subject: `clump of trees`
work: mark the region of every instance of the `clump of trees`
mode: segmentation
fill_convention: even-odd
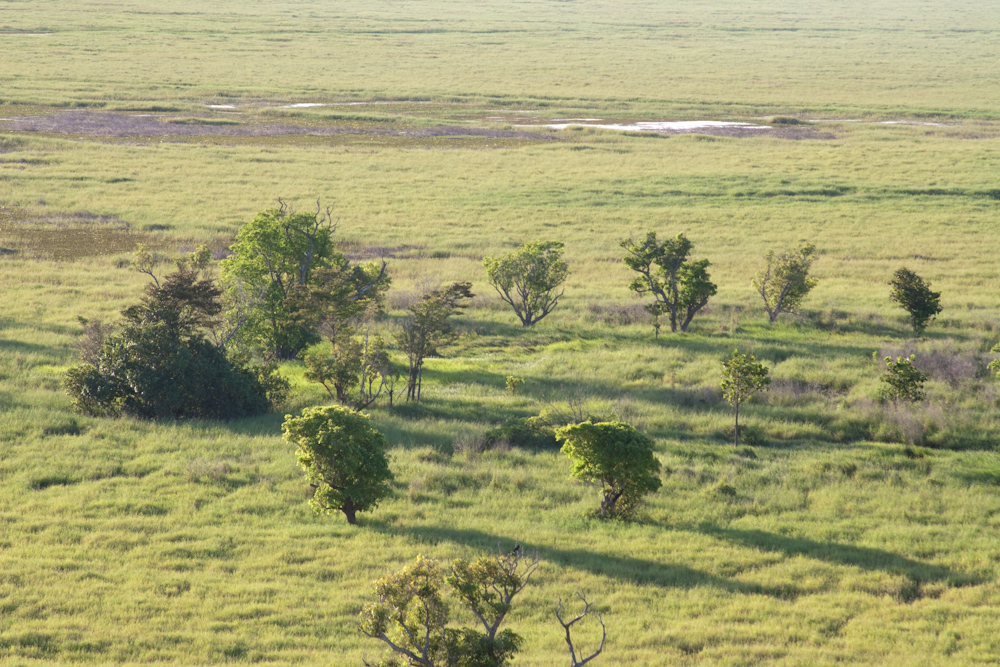
[[[603,500],[595,514],[602,519],[630,519],[640,505],[645,495],[655,492],[661,486],[659,461],[655,458],[653,441],[630,425],[622,422],[585,422],[569,425],[555,430],[556,439],[563,442],[561,451],[569,457],[572,463],[572,476],[585,481],[600,483]]]
[[[407,357],[408,367],[406,401],[419,402],[421,390],[423,366],[426,358],[437,355],[440,348],[455,341],[458,335],[454,328],[452,318],[463,310],[468,300],[474,296],[469,282],[456,282],[444,288],[434,290],[424,296],[420,301],[409,308],[409,315],[402,325],[397,337],[398,344]]]
[[[295,445],[297,458],[315,492],[310,504],[317,513],[342,512],[350,525],[357,524],[357,513],[374,509],[382,499],[388,495],[393,477],[386,454],[388,445],[383,435],[373,427],[366,415],[341,406],[305,408],[299,417],[287,416],[283,424],[284,440]]]
[[[217,327],[222,310],[220,290],[208,273],[210,254],[206,246],[202,246],[193,253],[177,261],[175,271],[160,280],[153,272],[151,254],[140,248],[135,268],[154,277],[139,302],[124,309],[120,326],[112,334],[100,326],[89,330],[102,336],[100,341],[84,347],[88,357],[84,363],[69,370],[64,379],[64,387],[78,410],[96,416],[130,416],[153,419],[207,418],[212,419],[230,419],[265,413],[281,402],[289,386],[277,373],[273,364],[257,363],[238,353],[228,354],[224,347],[210,340]]]
[[[878,391],[877,396],[880,401],[890,401],[894,403],[900,401],[919,402],[925,399],[924,385],[928,379],[927,375],[914,366],[915,354],[908,357],[898,357],[894,360],[890,355],[883,358],[886,367],[880,378],[881,385]]]
[[[765,366],[757,361],[753,354],[742,354],[735,350],[730,358],[722,362],[722,378],[721,386],[724,398],[734,407],[735,418],[734,425],[734,446],[738,447],[740,439],[740,429],[739,418],[741,405],[761,390],[766,390],[770,383],[769,372]]]
[[[890,294],[890,299],[906,310],[909,315],[915,336],[921,335],[930,321],[943,310],[940,304],[940,292],[935,292],[930,289],[930,283],[925,282],[921,277],[904,267],[897,270],[889,283],[892,288]]]
[[[803,244],[797,250],[778,253],[771,251],[766,255],[766,265],[753,278],[752,285],[762,297],[769,320],[772,325],[781,313],[791,313],[797,311],[803,299],[815,286],[818,281],[808,275],[812,264],[815,259],[815,245]]]
[[[536,241],[521,246],[512,252],[495,257],[485,257],[484,262],[488,279],[503,301],[510,305],[524,327],[532,326],[554,310],[564,291],[559,289],[568,276],[568,264],[562,259],[563,243],[551,241]]]
[[[671,332],[686,331],[693,318],[717,292],[717,287],[711,280],[707,270],[711,263],[706,259],[696,260],[688,259],[693,246],[683,233],[674,238],[659,242],[654,231],[649,231],[643,241],[637,242],[631,238],[622,240],[619,245],[626,250],[624,264],[639,274],[628,287],[640,295],[651,295],[654,302],[645,307],[653,317],[655,336],[660,332],[660,315],[668,314]]]

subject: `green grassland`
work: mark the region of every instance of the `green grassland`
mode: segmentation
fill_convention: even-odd
[[[567,664],[554,605],[581,590],[604,610],[609,644],[597,665],[996,665],[999,655],[1000,391],[985,367],[999,339],[1000,87],[993,59],[1000,14],[986,3],[724,2],[389,2],[74,3],[0,1],[0,119],[34,117],[53,123],[35,132],[0,122],[0,662],[13,665],[107,663],[358,665],[382,651],[353,625],[374,580],[420,554],[449,558],[520,543],[543,559],[539,576],[516,602],[508,626],[526,638],[517,666]],[[60,377],[77,359],[78,315],[109,318],[137,299],[147,278],[126,267],[139,242],[170,258],[202,242],[224,252],[238,227],[280,196],[306,209],[318,198],[334,206],[338,238],[353,256],[385,256],[394,282],[383,327],[390,328],[421,288],[470,279],[478,296],[460,319],[463,338],[427,367],[421,405],[378,406],[371,415],[392,444],[395,494],[355,527],[310,512],[306,484],[279,432],[283,414],[329,400],[295,362],[281,368],[294,388],[283,413],[226,423],[101,420],[73,414]],[[569,479],[569,462],[556,451],[475,451],[476,438],[506,418],[572,410],[631,422],[655,438],[665,483],[633,525],[602,523],[582,516],[598,502],[597,490]],[[654,336],[628,284],[618,240],[649,231],[688,234],[720,289],[688,334]],[[571,272],[562,305],[534,329],[523,330],[486,284],[481,257],[538,238],[564,241]],[[766,251],[815,242],[818,285],[799,313],[770,327],[749,282]],[[672,135],[532,127],[560,118],[761,120],[777,114],[810,122],[752,136]],[[747,409],[756,444],[735,450],[729,442],[732,414],[718,391],[720,361],[738,347],[769,365],[774,386]],[[871,354],[915,353],[931,377],[925,404],[894,409],[874,402],[879,370]],[[887,295],[891,272],[904,264],[931,281],[946,309],[918,342]],[[111,113],[101,131],[81,129],[65,113]],[[527,381],[517,396],[503,389],[507,374]],[[291,102],[347,104],[283,110]]]

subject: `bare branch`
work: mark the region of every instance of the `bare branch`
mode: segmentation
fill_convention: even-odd
[[[578,597],[584,602],[585,606],[583,612],[569,621],[564,621],[561,615],[562,605],[560,598],[555,614],[560,624],[565,629],[565,638],[570,652],[571,662],[570,667],[582,667],[600,655],[604,648],[606,639],[606,628],[601,613],[597,611],[597,615],[602,628],[602,637],[599,648],[591,655],[579,661],[571,638],[571,627],[584,618],[591,612],[592,605],[582,594],[578,593]]]

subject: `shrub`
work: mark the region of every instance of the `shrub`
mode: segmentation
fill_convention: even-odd
[[[511,375],[506,377],[506,390],[511,394],[517,394],[524,384],[524,379]]]
[[[894,362],[892,357],[885,356],[886,369],[880,378],[882,385],[876,395],[880,401],[895,401],[903,400],[913,402],[919,402],[925,399],[924,384],[929,377],[913,365],[916,356],[912,354],[908,357],[897,357]]]
[[[891,287],[890,299],[897,303],[909,313],[914,332],[918,336],[923,332],[927,325],[942,309],[939,302],[941,293],[930,291],[930,284],[925,282],[921,277],[905,268],[900,268],[895,273],[890,283]]]
[[[390,491],[389,485],[393,478],[386,455],[387,443],[384,436],[371,425],[367,415],[339,406],[305,408],[300,417],[286,416],[283,426],[284,440],[297,445],[297,458],[315,492],[310,504],[317,513],[337,511],[343,512],[349,524],[357,524],[356,512],[372,510]]]
[[[558,446],[554,429],[544,418],[538,417],[516,418],[506,421],[502,426],[488,430],[484,436],[484,443],[485,449],[495,449],[504,445],[515,447],[540,450],[553,449]]]
[[[572,460],[572,476],[586,481],[599,482],[602,487],[602,502],[596,513],[600,518],[630,519],[641,502],[644,496],[659,489],[662,483],[659,478],[660,464],[654,454],[653,441],[630,425],[620,422],[587,422],[565,426],[555,431],[556,438],[563,442],[562,451]]]
[[[274,365],[252,366],[245,358],[228,358],[224,350],[208,341],[204,334],[221,310],[217,300],[220,293],[211,280],[200,275],[203,266],[196,265],[193,256],[189,263],[178,262],[178,271],[147,287],[141,302],[122,311],[124,321],[118,333],[110,334],[104,328],[99,352],[89,345],[83,351],[90,361],[68,371],[62,384],[78,410],[96,416],[127,415],[149,419],[190,418],[229,419],[265,413],[283,398],[288,384],[277,374]],[[93,344],[96,333],[92,327],[86,334]]]

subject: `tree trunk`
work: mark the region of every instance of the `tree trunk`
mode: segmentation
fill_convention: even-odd
[[[350,498],[346,498],[341,510],[345,515],[349,525],[357,525],[356,511],[357,511],[353,502]]]
[[[740,429],[739,422],[739,409],[740,405],[738,401],[735,406],[736,411],[735,414],[734,440],[734,447],[739,447],[739,433]]]

